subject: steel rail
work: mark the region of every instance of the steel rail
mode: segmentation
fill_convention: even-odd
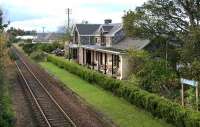
[[[15,64],[17,68],[20,73],[20,74],[22,77],[25,83],[27,88],[28,88],[28,90],[30,93],[33,99],[36,104],[37,107],[45,120],[46,124],[47,122],[48,127],[52,127],[49,122],[46,116],[38,102],[36,98],[28,84],[28,83],[23,74],[17,63],[15,61]]]
[[[73,127],[76,127],[76,125],[71,119],[65,112],[62,108],[56,101],[44,86],[36,76],[31,70],[28,66],[20,56],[18,52],[16,50],[15,52],[19,59],[25,66],[27,69],[33,76],[39,84],[43,89],[45,92],[53,102],[63,115],[64,115],[65,119],[66,119],[71,123]],[[50,122],[48,120],[43,111],[41,112],[43,117],[44,115],[45,117],[44,116],[46,122],[47,121],[49,122],[46,124],[50,125]],[[27,79],[26,81],[24,76],[22,76],[25,81],[26,85],[27,85],[29,90],[31,90],[30,87],[28,86]],[[20,72],[21,75],[23,75],[21,70],[19,70],[20,69],[18,65],[17,66],[17,62],[16,64],[18,69]],[[39,104],[37,100],[34,96],[34,100],[36,100],[37,102],[36,104],[39,105]],[[32,91],[31,91],[31,95],[34,95]],[[39,110],[42,110],[40,106]],[[48,126],[50,127],[52,126]]]

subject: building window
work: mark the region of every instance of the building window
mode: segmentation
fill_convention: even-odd
[[[95,42],[98,43],[98,38],[95,38]]]

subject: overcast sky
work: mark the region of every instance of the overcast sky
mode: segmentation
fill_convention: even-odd
[[[124,14],[124,10],[135,9],[136,6],[139,6],[143,4],[143,3],[148,0],[0,0],[0,5],[3,9],[5,14],[6,19],[11,21],[11,25],[10,26],[27,30],[33,30],[42,31],[42,27],[45,27],[45,32],[52,31],[56,31],[59,26],[62,26],[67,24],[67,16],[65,10],[68,8],[72,9],[72,13],[70,14],[71,22],[69,23],[79,23],[84,20],[89,21],[89,23],[103,23],[104,19],[108,18],[112,19],[114,23],[118,23],[122,21],[121,18]]]

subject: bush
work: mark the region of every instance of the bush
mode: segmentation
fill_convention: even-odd
[[[29,55],[33,52],[37,50],[36,44],[24,44],[22,48],[23,48],[24,52],[28,54]]]
[[[18,59],[17,55],[12,51],[10,49],[8,53],[11,60],[17,60]]]
[[[22,46],[25,53],[27,53],[29,55],[35,51],[40,50],[44,51],[45,52],[50,53],[58,48],[64,48],[62,44],[54,42],[55,43],[40,43],[34,44],[30,43],[24,44],[20,44],[20,46]]]
[[[65,69],[70,72],[81,77],[83,79],[100,86],[103,88],[112,92],[118,96],[122,97],[131,103],[152,113],[152,115],[156,117],[161,118],[177,126],[178,127],[200,127],[200,113],[189,109],[186,109],[181,106],[177,103],[173,102],[169,100],[143,90],[139,88],[134,86],[126,81],[122,81],[111,78],[104,75],[93,70],[90,70],[84,67],[72,62],[65,60],[59,58],[51,55],[49,55],[46,60],[60,67]]]
[[[30,54],[31,59],[32,59],[39,62],[40,61],[44,61],[46,57],[45,53],[44,52],[39,50],[40,51],[36,51]]]
[[[150,60],[144,64],[143,68],[139,71],[137,73],[138,76],[141,77],[141,84],[142,88],[151,92],[160,93],[163,91],[165,91],[166,87],[168,89],[177,88],[178,80],[177,80],[178,78],[177,73],[170,67],[168,66],[166,69],[166,61],[161,59],[159,60]]]

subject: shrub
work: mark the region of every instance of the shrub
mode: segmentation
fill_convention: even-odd
[[[8,53],[11,60],[17,60],[18,59],[17,55],[12,51],[10,49]]]
[[[144,64],[143,68],[139,71],[137,73],[138,76],[141,77],[141,84],[142,88],[146,89],[147,90],[152,92],[159,93],[163,91],[167,88],[169,89],[176,88],[178,83],[177,84],[177,79],[178,77],[176,72],[170,67],[168,66],[166,69],[166,61],[161,59],[159,60],[150,60]]]
[[[30,54],[30,56],[33,60],[38,61],[44,61],[46,57],[45,53],[43,51],[37,50],[39,51],[36,51]]]
[[[46,60],[58,66],[63,68],[72,73],[79,76],[83,79],[100,86],[103,88],[112,92],[118,96],[122,97],[132,104],[136,105],[136,106],[144,109],[147,111],[151,112],[153,116],[164,119],[165,120],[173,124],[178,127],[200,127],[200,113],[194,111],[190,109],[186,109],[181,106],[177,103],[171,101],[167,99],[154,94],[148,92],[136,87],[128,82],[124,81],[120,81],[106,76],[93,70],[90,70],[73,62],[67,61],[51,55],[49,55]]]
[[[35,44],[24,44],[22,48],[23,48],[24,52],[28,54],[29,55],[34,51],[38,50],[37,49]]]
[[[50,53],[54,50],[56,50],[58,48],[64,48],[62,44],[54,42],[55,43],[43,43],[31,44],[33,43],[20,44],[20,47],[21,45],[25,53],[27,53],[29,55],[33,52],[39,50],[41,50],[45,52]]]

